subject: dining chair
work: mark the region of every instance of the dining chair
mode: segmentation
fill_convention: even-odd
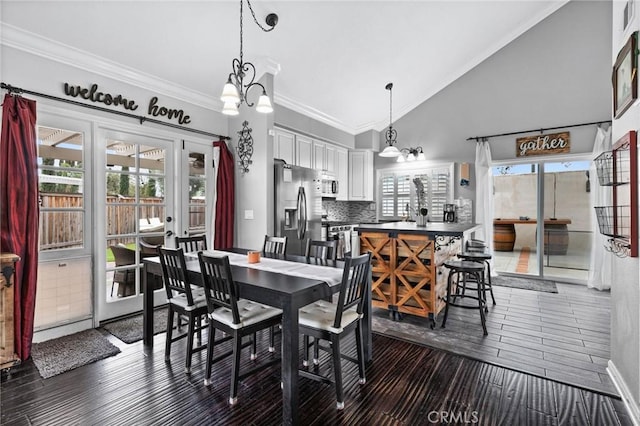
[[[361,321],[366,297],[365,292],[368,286],[371,252],[359,256],[346,258],[337,301],[331,302],[320,300],[305,306],[299,310],[299,322],[300,332],[303,336],[304,348],[303,365],[307,366],[309,357],[309,336],[314,337],[314,340],[324,340],[330,342],[331,349],[320,346],[314,344],[314,365],[319,364],[318,348],[332,353],[334,377],[337,400],[337,409],[342,410],[344,406],[341,360],[343,358],[358,364],[360,385],[366,383]],[[357,352],[357,360],[342,354],[340,347],[340,339],[355,329]],[[331,379],[321,375],[316,371],[299,370],[301,376],[324,382],[331,381]]]
[[[210,385],[212,364],[231,354],[231,352],[213,358],[215,344],[231,339],[233,340],[232,349],[233,354],[231,384],[229,403],[233,405],[237,403],[237,398],[241,349],[245,346],[251,345],[251,359],[255,360],[257,356],[256,332],[276,325],[281,322],[282,310],[245,299],[239,299],[237,286],[233,279],[228,256],[215,257],[198,252],[202,281],[208,308],[209,334],[207,349],[206,369],[204,383],[206,387]],[[254,366],[242,375],[243,377],[274,364],[279,358]],[[216,328],[227,334],[221,340],[215,341]],[[242,339],[247,336],[252,336],[251,342],[243,344]]]
[[[265,235],[265,237],[262,250],[263,254],[279,254],[284,255],[286,252],[287,241],[287,237],[280,237]]]
[[[324,241],[308,239],[306,245],[305,253],[305,257],[309,258],[313,258],[323,260],[330,260],[334,261],[337,259],[337,255],[338,241],[336,240]]]
[[[165,362],[170,362],[171,343],[187,337],[185,372],[190,373],[193,353],[206,349],[206,345],[200,344],[194,348],[194,335],[198,333],[198,344],[201,340],[202,319],[207,313],[207,303],[204,292],[193,291],[192,287],[188,281],[186,273],[187,269],[183,248],[175,249],[159,247],[159,254],[168,301],[168,309],[167,332],[165,348]],[[173,338],[173,322],[175,313],[188,320],[188,330],[184,332]]]
[[[207,249],[207,243],[205,234],[198,235],[185,237],[176,236],[175,239],[176,243],[176,247],[181,248],[185,251],[185,253],[202,251]]]

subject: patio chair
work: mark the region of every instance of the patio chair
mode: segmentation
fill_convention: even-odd
[[[114,272],[111,290],[111,297],[113,297],[114,288],[116,283],[118,283],[118,296],[123,297],[131,295],[135,292],[135,285],[136,281],[135,276],[135,269],[136,262],[135,251],[121,244],[109,246],[113,253],[116,267],[131,265],[130,269],[117,270]]]

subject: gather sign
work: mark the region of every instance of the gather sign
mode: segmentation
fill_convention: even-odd
[[[570,152],[570,132],[562,132],[558,133],[519,138],[516,139],[516,157],[521,157],[539,155],[557,154]]]

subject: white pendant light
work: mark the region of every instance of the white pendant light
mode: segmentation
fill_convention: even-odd
[[[256,111],[262,113],[269,113],[273,112],[273,109],[269,98],[265,91],[263,91],[263,93],[259,98],[256,108]]]
[[[235,102],[225,102],[223,108],[222,113],[226,115],[235,116],[239,114],[239,111]]]
[[[401,156],[401,152],[394,146],[387,146],[383,151],[379,153],[379,156],[384,157],[397,157]]]
[[[382,152],[378,153],[380,157],[397,157],[401,156],[401,152],[394,145],[396,142],[397,135],[397,131],[393,129],[392,122],[392,91],[393,83],[388,83],[385,87],[386,90],[389,90],[390,95],[390,121],[389,126],[385,133],[386,145],[387,145]]]
[[[230,78],[224,86],[220,99],[222,101],[226,104],[227,103],[232,103],[236,104],[240,103],[240,99],[238,91],[235,85],[232,83]]]

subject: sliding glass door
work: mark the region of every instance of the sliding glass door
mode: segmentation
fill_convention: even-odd
[[[495,208],[494,217],[494,268],[499,272],[556,278],[583,283],[587,278],[592,233],[591,210],[589,195],[591,180],[589,173],[589,161],[581,158],[572,161],[497,165],[493,167],[494,195]]]

